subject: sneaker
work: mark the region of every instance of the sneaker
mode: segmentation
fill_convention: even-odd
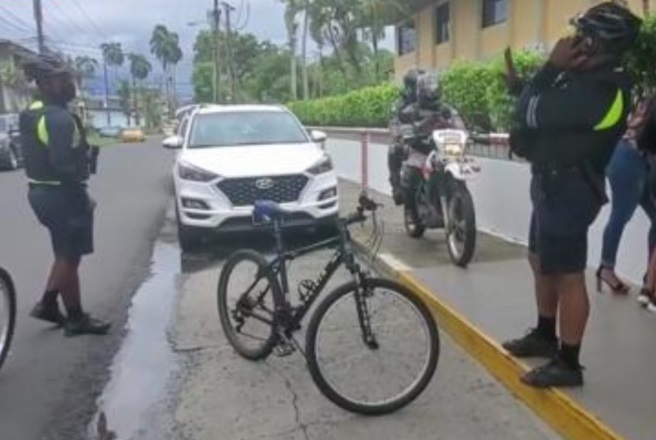
[[[583,367],[573,368],[565,363],[560,357],[556,356],[551,361],[544,365],[535,368],[521,377],[521,381],[525,384],[537,388],[560,387],[578,387],[583,385]]]
[[[111,327],[111,324],[94,318],[87,314],[83,314],[81,318],[75,319],[67,319],[64,325],[65,335],[69,337],[84,335],[105,335]]]
[[[54,306],[45,306],[40,300],[33,308],[30,313],[30,316],[36,319],[61,326],[65,324],[66,318],[61,312],[56,302]]]
[[[516,339],[504,342],[502,345],[511,355],[518,357],[542,357],[549,358],[554,356],[558,350],[558,340],[556,339],[550,340],[541,335],[536,328],[531,330],[527,335],[519,339]]]
[[[646,307],[649,312],[656,313],[656,298],[652,297],[648,303]]]

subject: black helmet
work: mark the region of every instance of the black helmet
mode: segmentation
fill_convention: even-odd
[[[415,68],[416,69],[410,69],[404,76],[403,80],[405,88],[413,90],[416,88],[418,78],[421,74],[425,73],[424,70]]]
[[[49,54],[41,54],[30,58],[22,66],[28,80],[37,80],[70,72],[70,70],[64,61],[55,55]]]
[[[577,16],[571,19],[571,24],[583,35],[592,37],[601,43],[608,52],[618,55],[627,50],[636,40],[639,34],[642,20],[625,7],[610,1],[606,1],[589,9],[583,14]]]

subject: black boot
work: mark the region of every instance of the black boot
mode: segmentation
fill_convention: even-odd
[[[33,308],[30,313],[30,316],[36,319],[61,326],[65,324],[66,318],[61,312],[57,303],[57,302],[49,304],[44,303],[43,301],[39,301]]]
[[[66,336],[70,337],[84,335],[103,335],[107,334],[111,327],[111,324],[94,318],[87,314],[82,314],[78,317],[72,318],[68,318],[64,324],[64,328]]]

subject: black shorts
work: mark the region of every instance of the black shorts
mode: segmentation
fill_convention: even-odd
[[[93,234],[93,211],[80,208],[74,204],[67,191],[59,187],[37,186],[31,186],[28,195],[29,202],[40,223],[48,229],[51,236],[53,251],[56,257],[76,259],[92,253],[94,249]]]
[[[541,273],[545,275],[583,272],[587,266],[588,246],[587,238],[589,229],[599,213],[603,203],[592,186],[578,172],[566,172],[553,176],[545,177],[534,174],[531,181],[531,198],[533,206],[529,235],[529,251],[538,256]]]

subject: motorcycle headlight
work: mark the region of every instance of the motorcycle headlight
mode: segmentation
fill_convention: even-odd
[[[316,164],[309,169],[308,168],[308,173],[315,175],[323,174],[333,170],[333,166],[332,161],[327,155]]]
[[[177,169],[179,177],[184,180],[199,182],[208,182],[213,180],[219,177],[219,176],[186,163],[178,162]]]
[[[464,154],[464,152],[465,148],[463,144],[455,143],[446,143],[444,146],[444,154],[452,156],[456,156]]]

